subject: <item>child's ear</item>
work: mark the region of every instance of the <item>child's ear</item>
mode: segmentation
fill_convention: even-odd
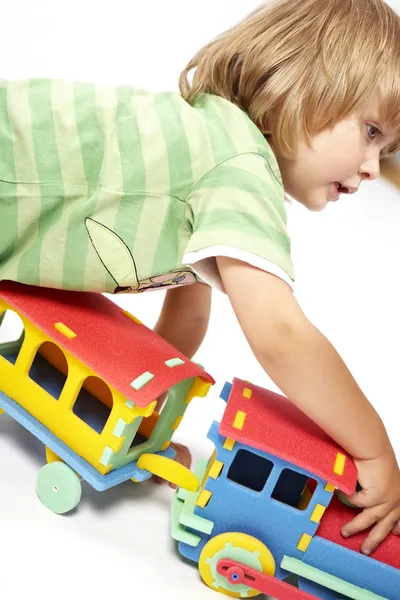
[[[129,249],[121,238],[112,230],[100,223],[90,218],[86,218],[85,224],[91,243],[104,267],[109,273],[116,283],[118,288],[128,288],[132,290],[137,290],[139,286],[137,271],[134,259]]]

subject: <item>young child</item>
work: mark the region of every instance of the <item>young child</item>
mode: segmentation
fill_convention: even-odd
[[[280,0],[263,6],[201,50],[183,72],[180,82],[181,93],[154,94],[126,86],[118,88],[56,80],[5,81],[0,89],[0,278],[41,286],[114,293],[170,288],[155,330],[191,358],[206,332],[210,306],[210,285],[225,290],[256,358],[283,392],[354,457],[362,490],[349,499],[364,510],[342,531],[347,536],[373,526],[362,550],[370,554],[390,532],[400,533],[400,470],[383,424],[330,343],[305,317],[292,293],[293,273],[284,202],[285,193],[312,210],[320,210],[343,194],[355,193],[363,181],[378,178],[380,157],[400,148],[400,18],[381,0]],[[194,69],[192,83],[186,77]]]

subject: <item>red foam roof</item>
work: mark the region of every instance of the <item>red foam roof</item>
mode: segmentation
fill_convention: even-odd
[[[99,376],[138,406],[145,407],[173,385],[193,376],[199,376],[214,384],[212,377],[146,326],[135,322],[125,314],[123,310],[108,298],[99,293],[66,291],[24,285],[14,282],[2,281],[0,285],[0,296],[17,312],[35,325],[49,337],[72,354]],[[147,371],[154,375],[153,379],[137,392],[130,383]],[[76,337],[70,339],[55,329],[55,323],[62,323],[75,333]],[[178,357],[185,363],[174,367],[168,367],[164,362]]]
[[[357,480],[357,470],[350,456],[319,427],[289,400],[283,396],[235,378],[227,405],[219,430],[222,435],[247,445],[274,455],[314,474],[348,494],[355,492]],[[342,476],[334,472],[338,452],[343,455],[345,462]],[[246,398],[249,393],[245,390],[251,390],[251,398]],[[244,417],[244,423],[240,429],[240,424]],[[239,410],[245,416],[238,414]]]

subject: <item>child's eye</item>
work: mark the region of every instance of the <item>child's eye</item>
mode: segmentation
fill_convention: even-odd
[[[371,141],[372,140],[376,139],[376,137],[382,134],[382,130],[378,127],[374,125],[368,124],[367,127],[368,137]]]

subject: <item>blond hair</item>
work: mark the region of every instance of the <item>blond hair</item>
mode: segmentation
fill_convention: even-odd
[[[399,135],[399,141],[388,150],[388,154],[400,149],[400,17],[382,0],[276,0],[261,6],[240,23],[224,33],[199,51],[181,74],[179,84],[181,94],[189,103],[202,93],[216,94],[232,102],[244,110],[265,135],[270,135],[280,153],[287,158],[294,158],[298,139],[305,139],[308,144],[312,136],[360,109],[375,92],[379,94],[381,123],[389,123]],[[192,83],[188,82],[188,74],[195,68]]]

